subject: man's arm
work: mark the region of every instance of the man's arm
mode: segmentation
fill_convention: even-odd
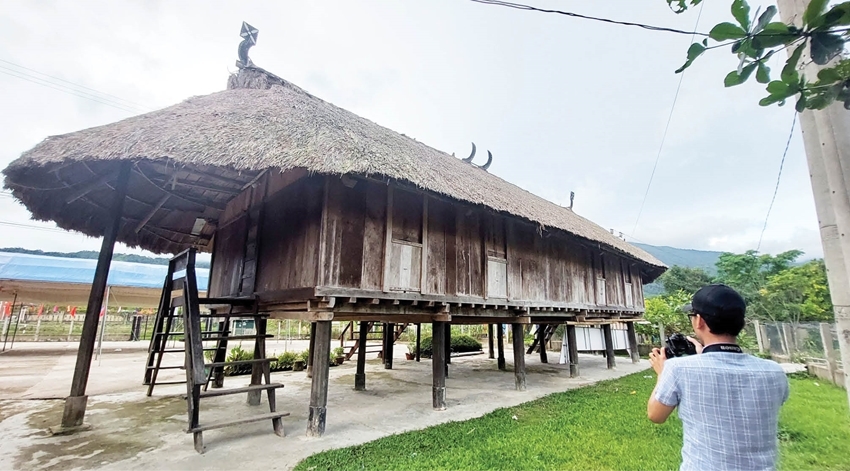
[[[655,387],[652,392],[647,405],[647,415],[650,421],[660,424],[665,422],[675,408],[678,402],[678,392],[675,384],[675,380],[670,373],[670,371],[664,372],[664,365],[666,358],[664,351],[658,348],[654,348],[650,354],[650,362],[657,375],[657,382]],[[675,404],[671,406],[661,402],[657,399],[659,390],[664,399]]]

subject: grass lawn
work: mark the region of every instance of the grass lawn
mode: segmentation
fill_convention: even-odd
[[[584,388],[551,395],[516,407],[496,410],[482,417],[462,422],[453,422],[383,438],[366,444],[316,454],[299,463],[295,469],[301,471],[338,470],[400,470],[404,469],[499,470],[678,470],[682,437],[681,423],[675,415],[664,425],[651,424],[645,417],[646,400],[655,383],[654,373],[647,371]],[[850,416],[846,394],[842,389],[804,377],[793,377],[791,381],[791,397],[782,410],[780,420],[781,470],[825,469],[850,469]]]

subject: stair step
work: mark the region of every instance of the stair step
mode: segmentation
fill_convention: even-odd
[[[203,424],[199,424],[196,428],[186,430],[187,433],[195,433],[229,426],[279,418],[289,416],[290,412],[273,412],[257,416],[245,417],[230,421],[224,421],[215,423]]]
[[[173,366],[161,366],[158,368],[155,366],[149,366],[145,369],[149,370],[160,369],[158,370],[175,369],[185,369],[185,365],[177,365]]]
[[[185,349],[165,349],[163,350],[153,352],[155,353],[176,353],[185,352]],[[218,349],[216,348],[205,348],[202,350],[207,351],[215,351]]]
[[[200,397],[203,398],[221,396],[244,393],[254,391],[262,391],[272,389],[284,388],[284,385],[280,383],[270,383],[272,384],[252,385],[244,387],[225,389],[213,389],[202,392]]]
[[[215,367],[237,365],[262,363],[276,361],[276,358],[266,358],[264,359],[238,360],[239,361],[221,362],[214,362],[205,364],[206,367]]]
[[[179,381],[157,381],[156,384],[157,386],[162,385],[182,384],[185,384],[186,382],[185,380],[181,380]]]

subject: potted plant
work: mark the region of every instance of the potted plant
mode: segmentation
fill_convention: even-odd
[[[408,350],[406,354],[406,359],[409,360],[414,360],[416,356],[416,346],[415,342],[409,342],[407,346]]]
[[[345,356],[344,349],[343,347],[336,347],[333,351],[333,355],[335,359],[335,363],[338,365],[342,365],[345,360]]]
[[[294,361],[293,366],[293,371],[302,371],[305,369],[309,355],[309,350],[305,350],[299,354],[298,358]]]

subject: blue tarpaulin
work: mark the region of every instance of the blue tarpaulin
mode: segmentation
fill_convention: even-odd
[[[92,259],[82,259],[0,252],[0,280],[16,280],[67,283],[91,284],[93,280],[97,261]],[[112,261],[107,284],[116,287],[132,287],[161,289],[167,272],[167,266],[117,261]],[[199,291],[205,291],[208,284],[209,270],[205,268],[196,268],[196,274]]]

